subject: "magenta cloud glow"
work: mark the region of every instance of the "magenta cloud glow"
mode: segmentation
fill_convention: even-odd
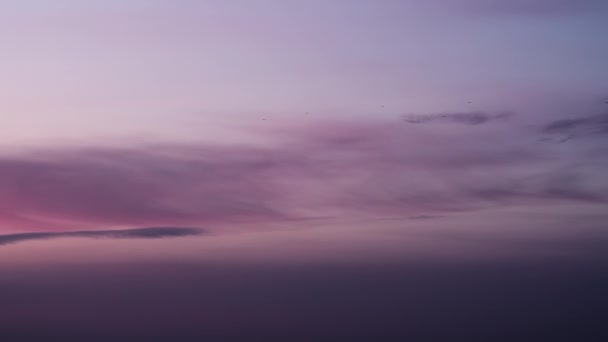
[[[0,158],[0,192],[3,226],[9,229],[40,230],[82,226],[99,228],[106,226],[216,224],[293,219],[325,215],[366,216],[446,214],[452,211],[475,210],[497,206],[543,204],[562,201],[578,201],[602,204],[608,202],[608,184],[603,176],[608,165],[604,152],[605,140],[603,121],[593,117],[570,121],[558,120],[536,128],[521,127],[512,120],[470,122],[470,117],[458,113],[428,116],[452,121],[425,121],[414,123],[398,120],[323,121],[290,127],[273,127],[266,132],[273,144],[253,147],[242,146],[184,145],[112,148],[96,147],[29,151]],[[598,127],[567,145],[541,139],[546,133],[558,134],[560,130],[568,131],[581,125]]]

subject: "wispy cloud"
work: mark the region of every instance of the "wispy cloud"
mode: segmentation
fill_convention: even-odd
[[[16,221],[30,220],[35,222],[41,218],[54,218],[60,221],[59,228],[70,222],[81,223],[147,225],[181,225],[187,222],[200,221],[208,222],[250,219],[281,219],[285,216],[270,204],[277,196],[277,189],[265,173],[274,166],[269,165],[263,151],[256,151],[248,148],[228,149],[218,149],[202,146],[180,146],[164,149],[160,148],[106,149],[86,148],[68,151],[47,151],[43,153],[0,158],[0,196],[2,203],[0,213]]]
[[[59,232],[36,232],[0,235],[0,245],[5,245],[29,241],[63,238],[81,238],[104,239],[153,239],[199,235],[204,233],[204,230],[196,228],[174,227],[152,227],[148,228],[141,228],[118,230],[103,230],[81,231]]]

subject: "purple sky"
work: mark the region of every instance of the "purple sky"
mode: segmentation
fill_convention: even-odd
[[[552,214],[578,217],[602,212],[608,200],[607,160],[608,118],[608,40],[601,34],[607,27],[608,6],[602,1],[346,1],[112,1],[30,1],[1,3],[2,78],[0,172],[0,232],[5,235],[39,232],[101,231],[145,227],[203,227],[214,234],[241,232],[253,243],[262,245],[295,226],[320,239],[335,235],[349,247],[360,230],[383,234],[385,224],[413,231],[422,222],[411,218],[428,217],[424,224],[440,229],[459,220],[476,220],[469,230],[501,233],[491,222],[498,209],[531,213],[546,208],[563,208]],[[36,260],[38,253],[16,258],[27,243],[1,248],[6,260]],[[552,237],[555,228],[548,221],[530,229]],[[594,228],[605,217],[587,216],[582,230]],[[167,247],[149,248],[154,256],[181,247],[168,242]],[[67,244],[75,249],[83,241],[54,239],[43,244]],[[372,238],[360,247],[381,252]],[[236,252],[234,258],[248,258],[247,253]]]
[[[264,115],[273,120],[299,120],[305,111],[315,118],[366,118],[389,119],[403,112],[444,112],[478,110],[517,110],[525,118],[541,111],[547,115],[568,114],[601,99],[608,85],[608,74],[604,62],[608,57],[606,6],[602,0],[521,0],[506,2],[497,0],[409,1],[297,1],[293,0],[193,1],[25,1],[3,2],[0,6],[3,59],[0,66],[3,122],[1,133],[4,145],[92,142],[115,138],[186,139],[210,138],[240,140],[230,127],[257,123]],[[567,105],[570,112],[554,113]]]
[[[76,264],[137,266],[141,263],[162,263],[296,267],[315,264],[366,265],[372,270],[379,265],[424,262],[513,262],[555,259],[607,261],[608,183],[608,18],[608,2],[597,0],[200,0],[25,0],[0,2],[0,252],[0,273],[19,275],[35,265],[50,271]],[[0,318],[18,326],[29,319],[40,320],[55,304],[26,309],[14,302],[15,315],[0,313]],[[39,278],[23,276],[28,285],[51,280]],[[75,304],[66,309],[67,319],[82,309]]]

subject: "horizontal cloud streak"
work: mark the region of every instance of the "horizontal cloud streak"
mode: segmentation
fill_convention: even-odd
[[[104,239],[153,239],[199,235],[205,232],[201,229],[196,228],[174,227],[152,227],[148,228],[141,228],[118,230],[102,230],[82,231],[60,232],[39,232],[12,234],[0,235],[0,245],[5,245],[28,241],[43,240],[61,238],[81,238]]]
[[[562,119],[551,122],[543,128],[543,133],[554,134],[558,133],[565,134],[578,134],[582,135],[603,134],[608,134],[608,113],[571,119]]]
[[[507,112],[495,114],[491,114],[483,112],[460,112],[458,113],[444,113],[421,115],[414,115],[412,114],[404,116],[404,120],[409,123],[425,123],[438,121],[441,122],[460,123],[464,124],[475,125],[481,124],[496,120],[502,120],[508,118],[511,114]]]
[[[537,341],[570,342],[589,336],[585,341],[604,341],[605,321],[599,317],[608,304],[605,292],[608,283],[606,258],[595,257],[591,262],[584,258],[543,258],[504,262],[440,263],[416,259],[396,264],[369,265],[361,264],[321,264],[266,266],[223,264],[219,266],[171,263],[92,265],[73,266],[69,269],[37,268],[5,277],[0,284],[0,298],[4,307],[0,312],[4,335],[11,341],[157,341],[161,340],[174,341],[337,341]]]

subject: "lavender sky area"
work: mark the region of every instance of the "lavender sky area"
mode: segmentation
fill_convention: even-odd
[[[608,251],[608,33],[608,2],[597,0],[199,0],[25,0],[0,3],[0,340],[13,341],[259,341],[607,341],[605,328]]]

